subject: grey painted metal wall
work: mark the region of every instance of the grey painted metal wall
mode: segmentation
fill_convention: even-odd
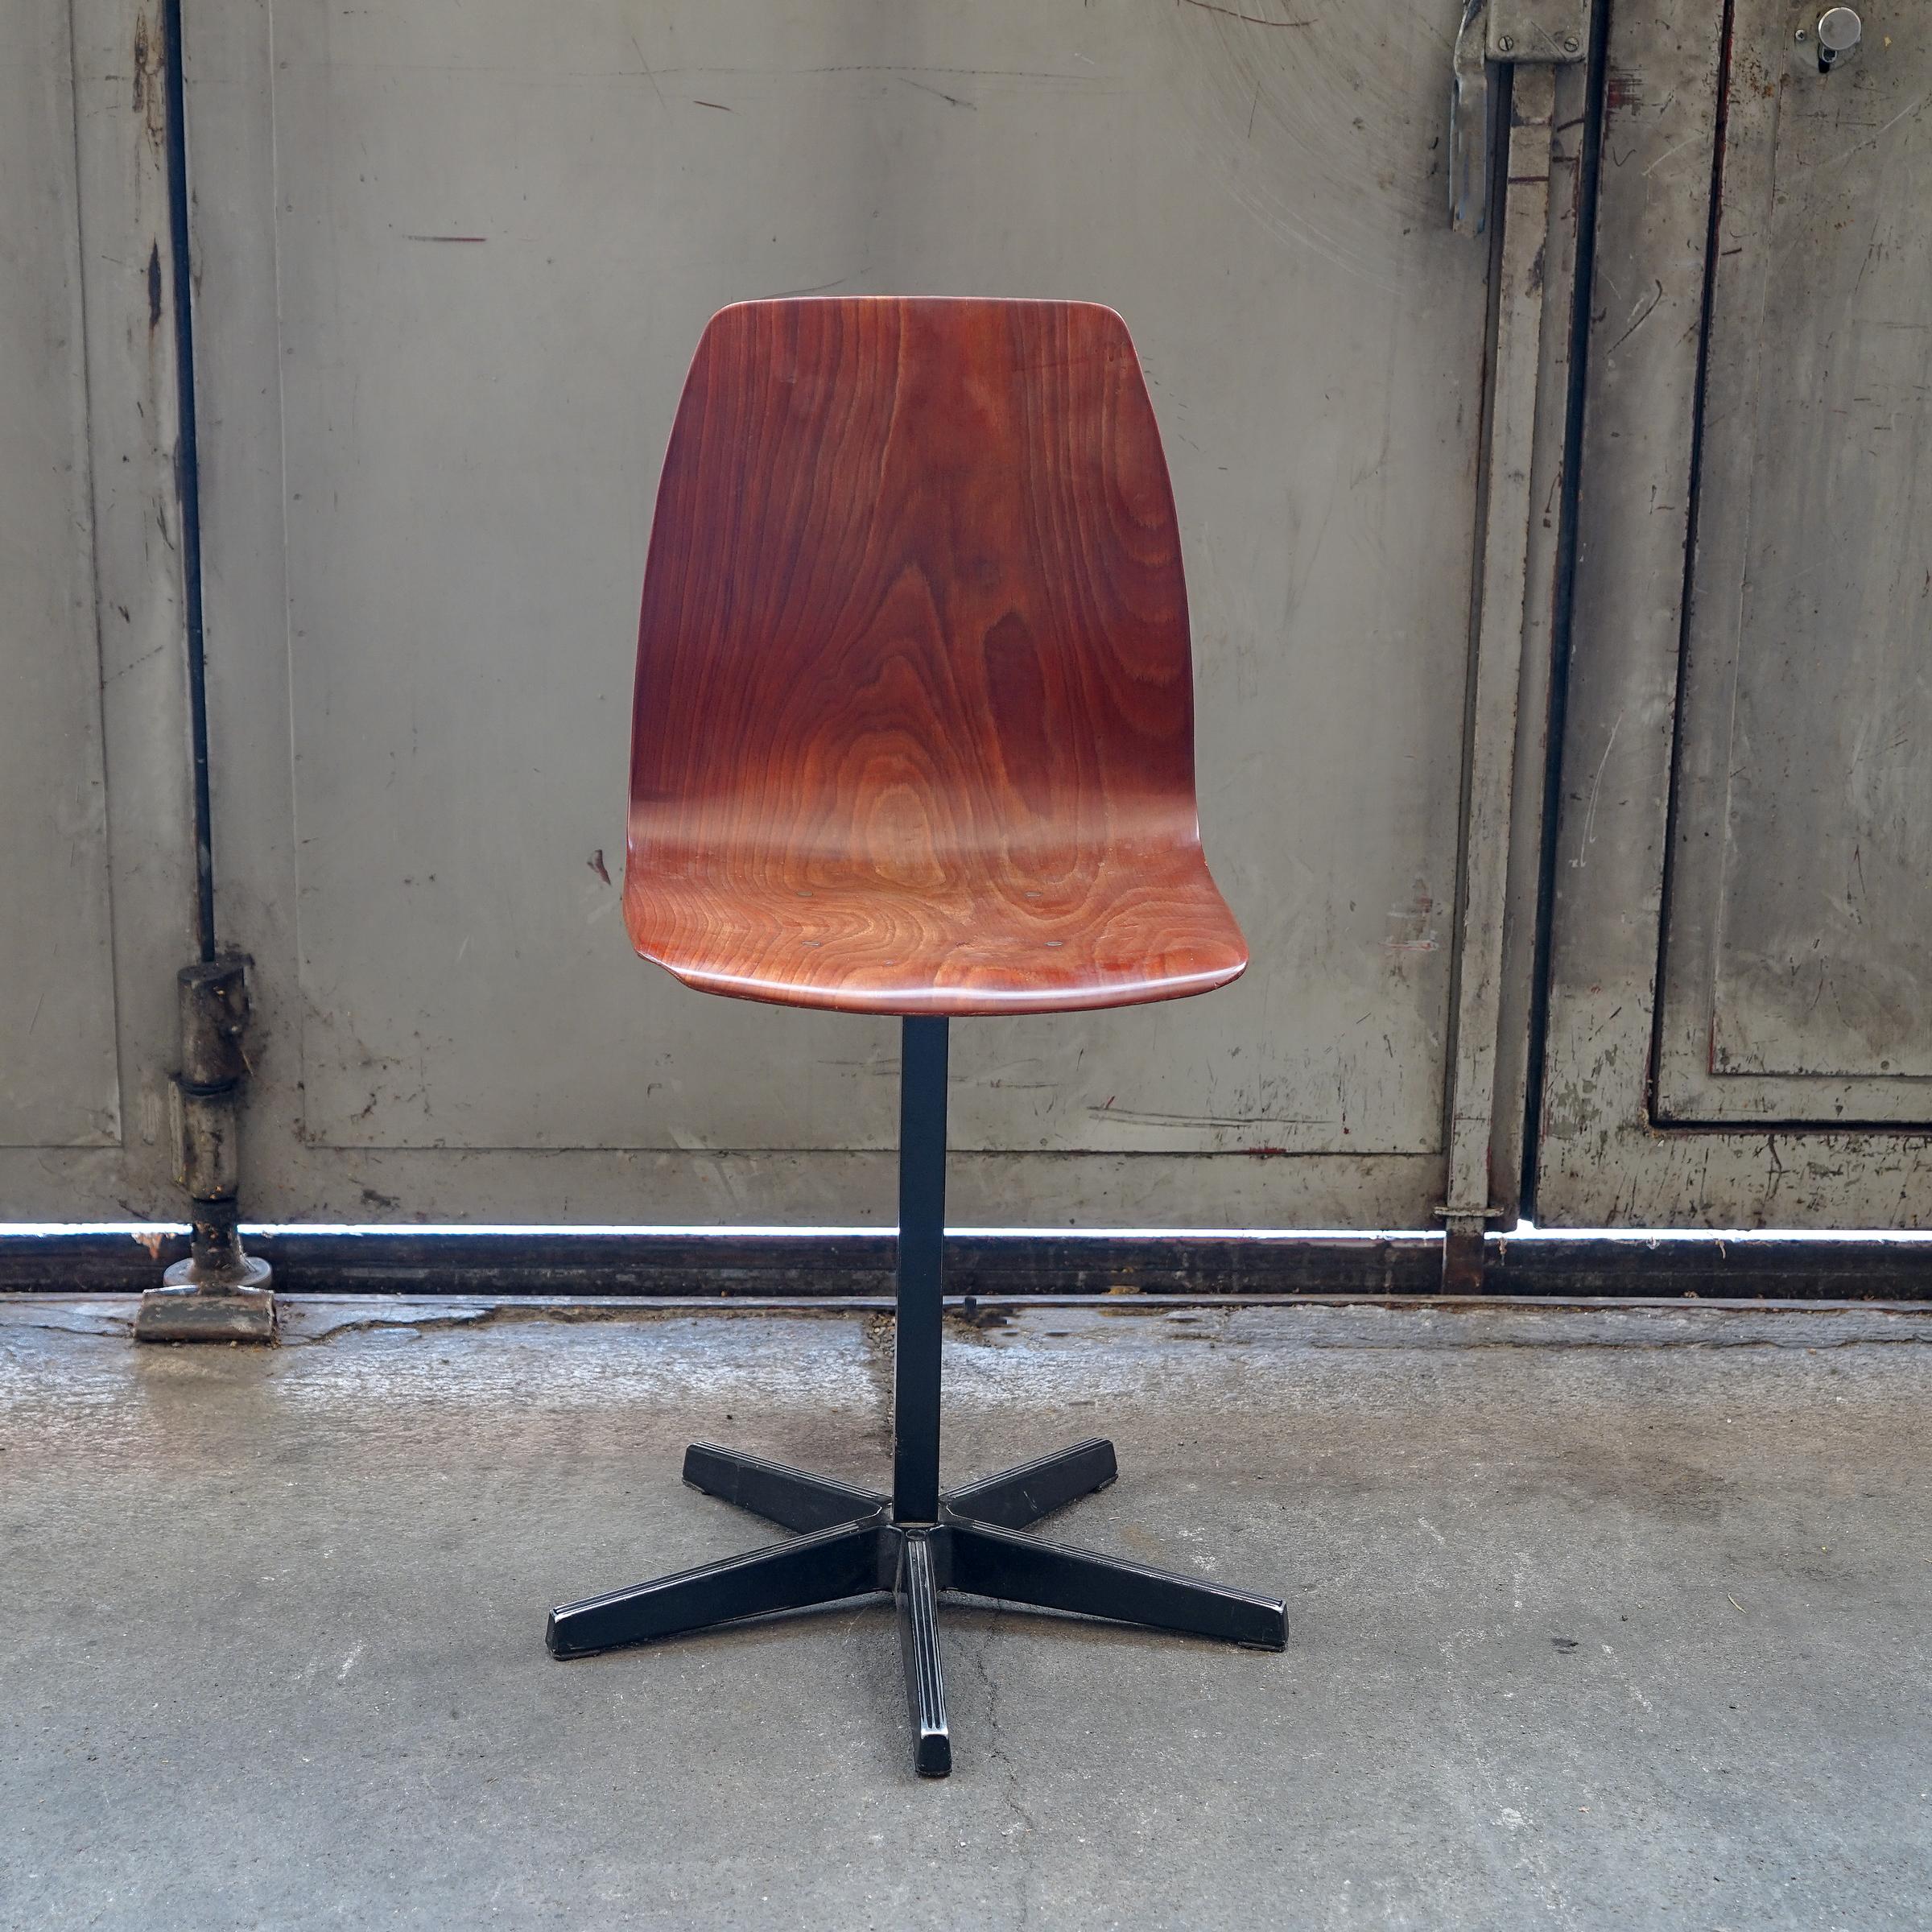
[[[178,506],[171,469],[175,413],[157,29],[142,9],[89,0],[3,0],[0,23],[8,56],[0,72],[0,1218],[116,1218],[174,1213],[165,1132],[167,1078],[175,1043],[174,973],[193,945],[193,865],[181,634]]]
[[[1612,22],[1582,447],[1563,440],[1587,89],[1564,68],[1518,136],[1550,151],[1542,249],[1473,246],[1443,221],[1451,0],[1372,0],[1344,18],[1131,0],[1093,5],[453,3],[414,0],[361,14],[253,0],[189,0],[216,863],[223,936],[250,952],[260,1015],[243,1172],[252,1216],[531,1222],[882,1220],[890,1212],[890,1028],[704,999],[631,959],[616,913],[633,613],[658,460],[691,344],[724,301],[812,288],[1074,294],[1112,302],[1135,328],[1174,469],[1200,665],[1204,828],[1257,963],[1229,993],[1141,1013],[964,1026],[956,1056],[955,1219],[984,1224],[1429,1225],[1446,1198],[1508,1210],[1527,1150],[1547,1222],[1923,1225],[1932,1212],[1926,887],[1925,489],[1928,39],[1918,9],[1874,5],[1858,59],[1825,78],[1792,63],[1802,10],[1740,0],[1728,58],[1718,0],[1622,0]],[[136,0],[6,0],[5,356],[4,603],[0,1213],[52,1218],[169,1214],[165,1088],[194,906],[157,17]],[[1546,709],[1566,698],[1541,1116],[1524,1148]],[[1579,477],[1568,662],[1555,665],[1565,480]]]
[[[707,1001],[630,957],[616,901],[634,614],[655,472],[686,361],[706,316],[730,299],[813,290],[1063,294],[1112,303],[1135,330],[1175,472],[1199,663],[1203,828],[1257,963],[1234,991],[1155,1011],[963,1026],[956,1049],[955,1203],[969,1220],[1418,1225],[1439,1203],[1485,320],[1485,252],[1446,231],[1443,164],[1452,5],[1382,0],[1311,24],[1148,0],[805,5],[406,4],[360,12],[201,0],[190,11],[218,863],[225,928],[253,954],[263,1032],[248,1118],[250,1211],[266,1215],[582,1220],[853,1219],[888,1208],[895,1036],[888,1026]]]
[[[0,127],[10,186],[0,242],[0,362],[10,374],[0,389],[0,435],[10,459],[0,470],[0,530],[5,530],[6,568],[0,573],[0,634],[9,641],[9,702],[0,712],[0,761],[12,834],[0,846],[0,904],[39,908],[39,916],[0,925],[0,1034],[10,1077],[0,1091],[0,1138],[14,1146],[109,1146],[120,1137],[120,1093],[113,1036],[97,1021],[113,1005],[105,776],[101,739],[75,155],[65,6],[14,3],[7,23],[23,55],[0,73]]]

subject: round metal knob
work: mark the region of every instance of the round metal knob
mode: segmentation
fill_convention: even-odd
[[[1832,56],[1845,54],[1858,44],[1862,35],[1862,21],[1858,13],[1848,6],[1831,6],[1819,16],[1815,31],[1819,48]]]

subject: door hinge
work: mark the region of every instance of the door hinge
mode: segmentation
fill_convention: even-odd
[[[163,1286],[144,1292],[134,1324],[135,1339],[146,1341],[273,1341],[277,1330],[270,1264],[245,1253],[239,1235],[239,1113],[250,1067],[245,1044],[251,1012],[245,957],[229,953],[181,969],[177,980],[181,1069],[171,1083],[170,1109],[175,1179],[188,1197],[192,1255],[167,1269]]]
[[[1475,237],[1486,232],[1496,139],[1494,68],[1501,66],[1568,64],[1587,59],[1590,38],[1591,0],[1467,0],[1453,48],[1449,160],[1451,226],[1458,233]]]
[[[1489,60],[1501,63],[1567,64],[1586,58],[1589,21],[1589,0],[1487,0],[1486,39]]]

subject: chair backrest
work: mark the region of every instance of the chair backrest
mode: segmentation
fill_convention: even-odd
[[[924,866],[985,850],[1088,865],[1108,855],[1196,844],[1191,671],[1184,583],[1166,462],[1135,350],[1121,318],[1098,305],[1059,302],[865,298],[757,301],[722,310],[705,328],[684,389],[663,473],[644,585],[634,722],[631,841],[633,865],[729,848],[754,865],[762,854],[894,867],[894,852],[910,842]]]

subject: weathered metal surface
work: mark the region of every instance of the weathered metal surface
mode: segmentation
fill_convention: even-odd
[[[586,1298],[696,1303],[860,1300],[890,1306],[894,1239],[889,1234],[693,1236],[667,1233],[526,1232],[444,1236],[389,1230],[366,1234],[291,1232],[252,1237],[284,1295],[283,1323],[300,1324],[317,1297],[365,1298],[365,1319],[384,1319],[394,1297]],[[1122,1237],[963,1234],[946,1241],[949,1307],[960,1321],[997,1327],[1014,1298],[1063,1304],[1085,1297],[1124,1311],[1147,1298],[1445,1298],[1443,1241],[1425,1236],[1274,1240],[1184,1236]],[[1932,1244],[1850,1239],[1514,1237],[1491,1234],[1485,1241],[1480,1278],[1485,1300],[1633,1298],[1914,1302],[1932,1300]],[[0,1293],[56,1296],[138,1290],[152,1279],[156,1261],[185,1259],[181,1236],[82,1234],[0,1242]]]
[[[1,14],[10,56],[0,67],[0,172],[8,184],[0,225],[0,525],[6,558],[0,576],[0,1143],[19,1147],[113,1146],[120,1136],[120,1094],[114,1047],[112,941],[86,407],[86,377],[68,10],[64,0],[9,0]]]
[[[175,427],[158,14],[125,0],[12,0],[0,142],[6,153],[6,273],[0,276],[0,336],[6,342],[7,434],[0,480],[8,545],[0,650],[9,657],[0,765],[7,824],[0,972],[0,1218],[122,1216],[170,1211],[167,1084],[175,1039],[171,964],[192,950],[193,898],[172,456]]]
[[[1569,64],[1584,60],[1587,50],[1590,0],[1487,0],[1487,46],[1491,60],[1511,63]]]
[[[1720,65],[1719,11],[1642,0],[1615,11],[1611,38],[1568,699],[1558,840],[1537,1219],[1547,1225],[1922,1226],[1932,1220],[1932,1146],[1923,1135],[1799,1128],[1663,1131],[1651,1118],[1650,1074],[1699,368]],[[1726,425],[1711,421],[1707,434],[1721,442]]]
[[[1932,621],[1932,39],[1920,8],[1872,7],[1872,33],[1854,60],[1789,64],[1790,6],[1754,0],[1738,9],[1731,66],[1707,361],[1694,588],[1686,648],[1657,1108],[1667,1118],[1932,1121],[1932,679],[1926,669]]]
[[[204,1089],[229,1086],[245,1080],[250,1070],[246,1041],[250,1010],[245,961],[233,954],[183,968],[177,975],[180,1018],[180,1080],[190,1088]]]
[[[1480,1275],[1482,1231],[1493,1212],[1515,1221],[1515,1201],[1492,1201],[1491,1150],[1519,704],[1525,637],[1532,478],[1538,424],[1554,84],[1549,69],[1530,67],[1516,74],[1509,97],[1509,126],[1496,296],[1496,341],[1489,410],[1484,530],[1470,721],[1464,848],[1459,919],[1455,1018],[1448,1114],[1446,1269],[1465,1287],[1472,1266]]]
[[[1452,51],[1452,85],[1449,135],[1450,215],[1452,229],[1468,237],[1480,236],[1488,228],[1495,159],[1492,147],[1498,129],[1495,97],[1501,68],[1575,66],[1587,60],[1590,35],[1590,0],[1465,0]]]
[[[180,1071],[170,1091],[177,1153],[175,1179],[188,1197],[192,1253],[167,1268],[160,1286],[145,1292],[134,1331],[138,1341],[274,1340],[277,1322],[270,1265],[246,1253],[239,1233],[240,1117],[250,1063],[246,1048],[250,1008],[245,960],[225,952],[180,972]]]
[[[1583,177],[1589,86],[1585,68],[1573,64],[1554,69],[1555,105],[1551,147],[1536,434],[1531,459],[1523,638],[1509,824],[1488,1158],[1489,1201],[1513,1205],[1521,1200],[1524,1183],[1539,906],[1542,895],[1554,667],[1571,487],[1571,372],[1579,237],[1586,218]]]
[[[348,14],[216,0],[196,11],[190,72],[200,240],[210,667],[224,935],[254,954],[264,1033],[246,1166],[263,1216],[676,1220],[869,1216],[890,1202],[890,1037],[868,1021],[745,1009],[685,993],[630,958],[615,919],[629,667],[646,510],[680,377],[705,316],[733,298],[812,290],[1075,294],[1110,302],[1133,324],[1174,466],[1200,667],[1203,828],[1257,963],[1241,986],[1192,1011],[977,1023],[960,1038],[955,1197],[971,1219],[1417,1225],[1439,1199],[1484,264],[1439,221],[1448,51],[1439,23],[1395,0],[1302,24],[1139,0],[1092,8],[681,6],[632,23],[593,7],[411,5]]]
[[[1465,0],[1452,51],[1452,75],[1448,133],[1450,216],[1452,230],[1472,239],[1488,232],[1493,146],[1495,75],[1486,47],[1487,0]]]
[[[246,1038],[250,1009],[243,963],[232,956],[184,969],[178,976],[180,997],[180,1072],[171,1086],[171,1113],[175,1147],[175,1181],[196,1207],[213,1201],[232,1203],[227,1220],[232,1227],[240,1176],[238,1121],[248,1065]]]
[[[196,1200],[235,1199],[239,1175],[237,1129],[239,1091],[233,1087],[200,1093],[178,1082],[171,1091],[171,1132],[175,1184]]]
[[[266,1261],[241,1254],[237,1249],[225,1257],[229,1265],[209,1266],[200,1254],[169,1269],[164,1285],[143,1291],[132,1323],[132,1339],[141,1343],[225,1344],[272,1344],[279,1338],[276,1298],[269,1287],[270,1269]]]

